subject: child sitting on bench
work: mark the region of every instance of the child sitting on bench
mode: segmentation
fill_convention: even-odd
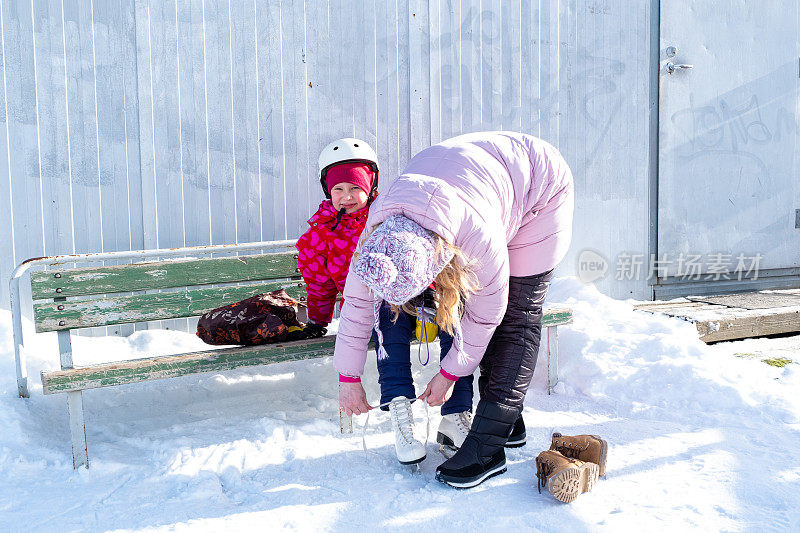
[[[378,166],[377,155],[367,143],[358,139],[344,138],[332,142],[322,150],[319,159],[319,179],[326,197],[319,206],[317,212],[308,220],[309,228],[297,241],[298,257],[298,268],[307,286],[308,324],[304,330],[312,336],[325,335],[325,329],[332,319],[337,295],[343,291],[353,252],[366,223],[369,206],[377,195],[378,177]]]

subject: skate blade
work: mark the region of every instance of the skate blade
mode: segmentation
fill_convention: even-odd
[[[401,463],[405,467],[408,469],[409,474],[414,475],[422,475],[421,464],[422,463]]]
[[[447,459],[451,458],[455,455],[458,450],[456,447],[443,444],[441,444],[439,448],[440,453]]]
[[[580,468],[567,468],[556,474],[551,477],[548,482],[548,490],[557,500],[567,503],[574,501],[580,494],[591,491],[598,480],[599,469],[597,465],[593,463],[584,463]]]

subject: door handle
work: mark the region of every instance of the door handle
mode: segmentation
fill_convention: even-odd
[[[672,75],[676,70],[686,70],[693,69],[695,65],[685,64],[675,64],[669,61],[666,66],[667,72]]]

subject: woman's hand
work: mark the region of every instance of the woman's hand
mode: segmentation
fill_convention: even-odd
[[[341,409],[349,416],[355,414],[357,415],[366,413],[373,408],[367,403],[366,396],[363,386],[360,382],[339,382],[339,404]]]
[[[421,400],[427,400],[428,405],[433,406],[439,406],[445,403],[451,396],[455,382],[445,377],[441,373],[437,373],[430,381],[424,393],[418,397]]]

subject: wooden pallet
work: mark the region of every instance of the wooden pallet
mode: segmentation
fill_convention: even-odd
[[[728,295],[723,297],[693,296],[666,301],[649,302],[635,305],[635,309],[681,318],[694,323],[702,340],[707,343],[785,333],[800,332],[800,289],[769,290]],[[774,301],[774,307],[768,307],[770,299]]]

